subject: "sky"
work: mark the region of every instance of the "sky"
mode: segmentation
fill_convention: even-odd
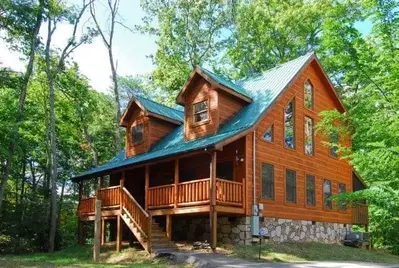
[[[151,72],[154,67],[151,60],[148,56],[156,52],[156,38],[152,36],[132,32],[119,25],[116,25],[114,40],[114,57],[117,62],[117,70],[118,74],[123,76],[128,75],[145,74]],[[107,92],[111,85],[111,74],[107,50],[99,36],[90,44],[85,44],[77,49],[72,56],[72,60],[78,62],[81,71],[90,81],[90,85],[95,89],[102,92]],[[140,6],[140,0],[120,0],[119,12],[120,18],[124,24],[132,28],[136,25],[140,24],[144,13]],[[25,64],[20,58],[19,54],[8,49],[4,41],[0,41],[0,64],[18,71],[23,71]],[[59,47],[63,47],[72,31],[72,26],[65,23],[60,25],[54,36],[54,44]],[[99,22],[104,27],[108,16],[104,4],[98,6],[97,13]],[[357,23],[357,28],[365,35],[369,33],[371,26],[371,21]],[[40,34],[45,42],[46,30],[46,24],[43,24]],[[78,5],[83,2],[80,0],[67,0],[71,4]],[[86,21],[90,18],[88,11],[86,16],[83,20],[87,24],[83,24],[81,30],[88,25]],[[105,0],[100,0],[100,4],[105,3]]]
[[[117,63],[117,71],[119,75],[132,75],[149,73],[154,67],[151,60],[147,56],[156,53],[156,47],[155,38],[151,36],[138,33],[133,33],[120,25],[116,25],[114,40],[114,56]],[[106,92],[110,88],[111,82],[110,78],[111,74],[107,50],[99,36],[90,44],[83,45],[76,50],[71,58],[78,63],[81,71],[90,81],[91,86],[98,91]],[[141,19],[144,14],[140,6],[140,0],[121,0],[119,8],[120,17],[124,24],[131,28],[141,23]],[[4,42],[0,40],[0,62],[2,66],[6,66],[18,71],[23,71],[25,63],[20,60],[20,54],[9,50]],[[59,26],[54,36],[54,44],[59,47],[63,47],[72,31],[72,27],[64,23]],[[98,15],[100,24],[105,25],[107,18],[106,9],[99,6],[96,13]],[[47,33],[45,30],[47,25],[43,25],[40,34],[44,39]],[[78,5],[82,2],[78,0],[68,0],[72,4]],[[83,20],[85,23],[89,17],[89,13]]]

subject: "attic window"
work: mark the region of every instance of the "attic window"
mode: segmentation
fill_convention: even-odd
[[[202,101],[197,103],[193,105],[193,122],[196,123],[202,122],[208,120],[208,101],[206,100],[207,101]]]
[[[131,136],[132,144],[135,145],[140,143],[143,142],[143,124],[137,124],[139,125],[132,126],[131,131]]]
[[[273,124],[269,126],[266,130],[263,136],[263,140],[267,142],[273,142]]]

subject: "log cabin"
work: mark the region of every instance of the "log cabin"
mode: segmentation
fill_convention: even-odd
[[[310,53],[257,75],[253,75],[238,81],[231,81],[204,68],[196,67],[177,96],[177,101],[184,109],[174,109],[139,96],[131,100],[121,118],[119,125],[126,128],[126,148],[113,158],[110,162],[87,171],[73,178],[80,186],[78,213],[79,242],[83,240],[83,226],[95,218],[95,199],[102,201],[101,210],[101,239],[103,243],[108,239],[115,240],[119,252],[123,240],[137,239],[147,252],[162,250],[173,247],[173,241],[210,241],[211,248],[215,248],[217,242],[246,244],[251,243],[261,230],[274,242],[293,241],[339,243],[354,224],[367,225],[368,221],[367,205],[351,206],[331,200],[332,195],[360,190],[367,187],[347,160],[341,159],[336,147],[327,147],[324,142],[330,140],[350,147],[350,140],[334,135],[326,137],[315,133],[314,127],[320,120],[320,112],[335,109],[342,113],[347,111],[314,53]],[[90,180],[98,181],[98,188],[92,196],[83,193],[83,184]]]

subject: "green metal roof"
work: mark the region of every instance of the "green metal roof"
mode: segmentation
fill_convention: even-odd
[[[246,91],[246,90],[239,85],[231,81],[224,78],[223,76],[219,75],[216,74],[202,67],[198,67],[199,69],[215,81],[220,84],[233,90],[241,95],[246,97],[251,98],[251,97]]]
[[[164,105],[140,96],[135,96],[134,98],[142,104],[143,106],[148,112],[164,116],[166,117],[182,123],[184,122],[184,112]]]
[[[184,141],[184,125],[179,126],[151,148],[149,152],[128,158],[127,159],[123,150],[109,162],[105,164],[85,172],[75,177],[74,180],[103,172],[153,160],[207,148],[211,147],[252,127],[262,116],[298,73],[312,58],[314,54],[310,53],[269,70],[261,74],[249,77],[232,83],[246,92],[246,93],[253,101],[243,108],[227,122],[220,127],[218,133],[208,136],[189,141]]]

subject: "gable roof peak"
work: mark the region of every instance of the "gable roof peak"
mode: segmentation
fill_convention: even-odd
[[[159,103],[147,98],[138,95],[134,95],[131,99],[120,119],[120,126],[126,126],[126,119],[127,115],[133,104],[135,104],[147,114],[161,119],[178,125],[182,124],[184,121],[184,112],[167,106],[163,104]]]

